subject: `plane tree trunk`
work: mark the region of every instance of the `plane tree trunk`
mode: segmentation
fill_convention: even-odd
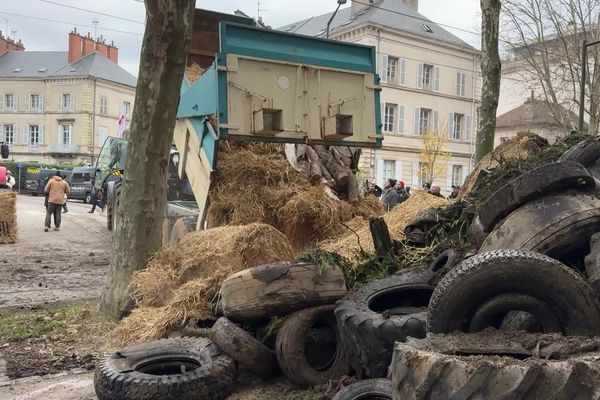
[[[500,89],[501,69],[501,63],[498,50],[499,28],[499,21],[501,5],[500,0],[480,0],[482,15],[482,37],[481,41],[482,49],[482,58],[481,62],[482,78],[481,104],[479,108],[479,121],[476,142],[476,152],[475,161],[478,162],[487,154],[493,150],[496,124],[496,114]]]
[[[115,318],[126,301],[128,288],[133,272],[144,267],[148,259],[161,247],[161,228],[166,198],[166,184],[169,155],[176,115],[180,87],[185,68],[192,28],[195,5],[195,0],[145,0],[147,18],[142,47],[135,102],[128,141],[129,143],[120,205],[117,211],[118,223],[113,238],[113,253],[107,280],[100,302],[100,311]]]

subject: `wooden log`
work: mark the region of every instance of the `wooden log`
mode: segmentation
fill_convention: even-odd
[[[316,145],[314,149],[322,163],[331,175],[336,182],[339,188],[347,188],[349,179],[349,177],[352,173],[350,170],[340,165],[327,150],[326,150],[324,146]]]
[[[355,175],[350,173],[349,177],[347,194],[348,196],[348,201],[351,203],[358,202],[359,200],[359,192],[358,183]]]
[[[317,154],[313,148],[307,145],[305,151],[310,164],[310,174],[309,179],[312,185],[315,185],[321,182],[323,178],[323,174],[322,170],[325,169],[322,164]]]
[[[394,244],[392,239],[387,225],[383,218],[384,217],[371,217],[369,220],[369,225],[374,245],[375,250],[375,254],[379,257],[384,257],[390,253],[394,253]]]

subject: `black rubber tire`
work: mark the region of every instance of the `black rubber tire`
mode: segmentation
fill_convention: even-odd
[[[563,162],[577,162],[581,164],[585,167],[587,167],[595,162],[600,156],[600,143],[599,138],[595,137],[586,139],[576,144],[563,153],[560,157],[558,161]]]
[[[544,332],[558,331],[567,335],[591,335],[600,333],[600,306],[594,291],[586,281],[573,270],[555,260],[535,252],[516,250],[496,250],[479,254],[464,261],[451,270],[437,286],[431,298],[428,317],[428,331],[434,333],[450,333],[456,331],[475,332],[490,326],[499,325],[506,314],[510,311],[526,311],[534,315]]]
[[[342,270],[338,267],[331,266],[324,269],[315,264],[303,262],[278,262],[255,267],[244,270],[230,276],[222,282],[220,294],[223,315],[234,321],[254,321],[269,318],[276,315],[286,315],[294,311],[304,308],[333,303],[346,294],[346,285]]]
[[[169,244],[172,249],[189,233],[196,231],[196,224],[198,220],[198,215],[194,216],[186,216],[178,218],[174,224],[169,238]]]
[[[457,264],[459,260],[459,254],[453,249],[447,249],[440,254],[429,266],[429,270],[434,273],[439,274],[444,274]]]
[[[380,378],[378,379],[373,379],[363,380],[342,388],[331,400],[383,400],[387,399],[392,400],[392,384],[390,380]]]
[[[426,336],[426,308],[434,287],[429,283],[435,276],[426,268],[414,268],[384,279],[370,282],[350,292],[336,304],[335,315],[340,331],[341,340],[351,366],[359,378],[378,378],[386,376],[388,367],[391,360],[394,343],[398,341],[404,341],[410,336],[420,338]],[[398,301],[398,307],[394,307],[394,313],[383,311],[386,299]],[[391,299],[386,296],[396,293]]]
[[[557,190],[563,191],[570,189],[595,188],[595,180],[584,166],[575,162],[556,162],[541,166],[531,171],[524,173],[501,187],[488,198],[479,210],[479,218],[486,232],[491,232],[497,223],[520,206],[530,201]]]
[[[120,222],[120,218],[119,212],[121,199],[122,187],[122,180],[120,180],[115,182],[114,196],[113,203],[112,231],[115,232]]]
[[[546,255],[569,264],[575,264],[570,258],[570,254],[583,254],[584,248],[586,248],[593,233],[600,231],[600,205],[597,192],[589,193],[583,193],[579,191],[570,191],[565,193],[548,195],[523,205],[512,213],[488,235],[479,252],[504,249],[518,249],[535,251]]]
[[[180,400],[210,399],[217,400],[224,399],[229,393],[236,377],[236,364],[230,357],[222,354],[214,344],[207,339],[195,338],[172,338],[128,347],[106,356],[98,362],[95,373],[94,382],[96,394],[100,400]],[[179,372],[187,366],[198,366],[191,371]],[[162,359],[164,363],[162,369],[159,368]]]
[[[598,362],[598,353],[586,353],[586,346],[597,351],[598,344],[587,338],[565,338],[559,335],[538,335],[521,332],[486,332],[479,334],[429,335],[426,339],[397,344],[392,362],[390,366],[393,398],[416,400],[461,399],[568,400],[578,400],[597,399],[600,392],[600,366]],[[582,342],[589,342],[584,346],[573,346],[573,339]],[[584,350],[584,352],[570,352],[573,350]]]
[[[302,387],[314,386],[326,383],[333,379],[339,378],[350,372],[350,367],[343,351],[338,329],[333,312],[334,305],[327,305],[301,310],[289,315],[280,328],[277,334],[275,351],[278,363],[285,376],[294,383]],[[321,322],[335,332],[335,347],[333,355],[323,362],[327,363],[321,368],[317,369],[309,361],[307,354],[306,338],[316,322]]]
[[[210,339],[220,348],[222,352],[229,356],[242,365],[251,372],[265,378],[271,376],[276,369],[277,363],[275,353],[260,342],[247,332],[233,323],[225,317],[220,317],[210,330]]]
[[[534,333],[535,332],[540,332],[541,328],[537,322],[536,318],[531,314],[527,312],[523,311],[511,311],[506,314],[500,325],[500,330],[522,331]]]
[[[475,248],[480,249],[485,240],[488,235],[485,231],[482,222],[477,215],[473,220],[470,226],[470,232],[474,242]]]
[[[91,203],[92,195],[89,191],[87,194],[86,192],[83,201],[84,204],[89,204]]]

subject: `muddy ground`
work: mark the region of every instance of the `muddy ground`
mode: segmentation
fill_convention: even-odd
[[[59,232],[43,230],[44,210],[42,197],[19,196],[17,205],[18,243],[0,246],[0,345],[0,399],[87,400],[96,399],[93,387],[93,371],[97,358],[107,351],[115,350],[107,335],[115,324],[105,320],[96,313],[96,305],[104,284],[111,250],[111,234],[106,230],[104,214],[97,210],[95,214],[88,214],[90,206],[77,201],[68,202],[69,212],[63,215],[63,223]],[[322,389],[299,390],[281,377],[266,382],[246,376],[240,380],[229,400],[263,400],[281,398],[292,400],[312,400]]]

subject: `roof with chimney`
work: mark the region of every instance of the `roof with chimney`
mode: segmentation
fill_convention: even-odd
[[[127,71],[98,52],[93,52],[72,63],[68,62],[68,52],[34,51],[8,51],[0,56],[0,78],[37,78],[41,79],[71,77],[92,77],[106,80],[133,87],[137,85],[137,79]]]
[[[438,41],[447,43],[470,50],[477,51],[473,47],[419,13],[400,0],[378,0],[353,15],[351,13],[351,7],[340,9],[332,22],[330,29],[330,36],[343,31],[370,24],[386,27]],[[322,15],[313,17],[277,28],[279,30],[306,35],[326,37],[326,25],[333,12]],[[366,2],[370,0],[361,0]]]
[[[528,98],[524,104],[505,113],[497,117],[496,124],[497,128],[503,127],[532,126],[536,125],[541,126],[560,126],[553,114],[551,109],[549,103],[544,100],[539,100]],[[578,117],[574,112],[570,111],[559,105],[557,111],[565,121],[577,121]]]

